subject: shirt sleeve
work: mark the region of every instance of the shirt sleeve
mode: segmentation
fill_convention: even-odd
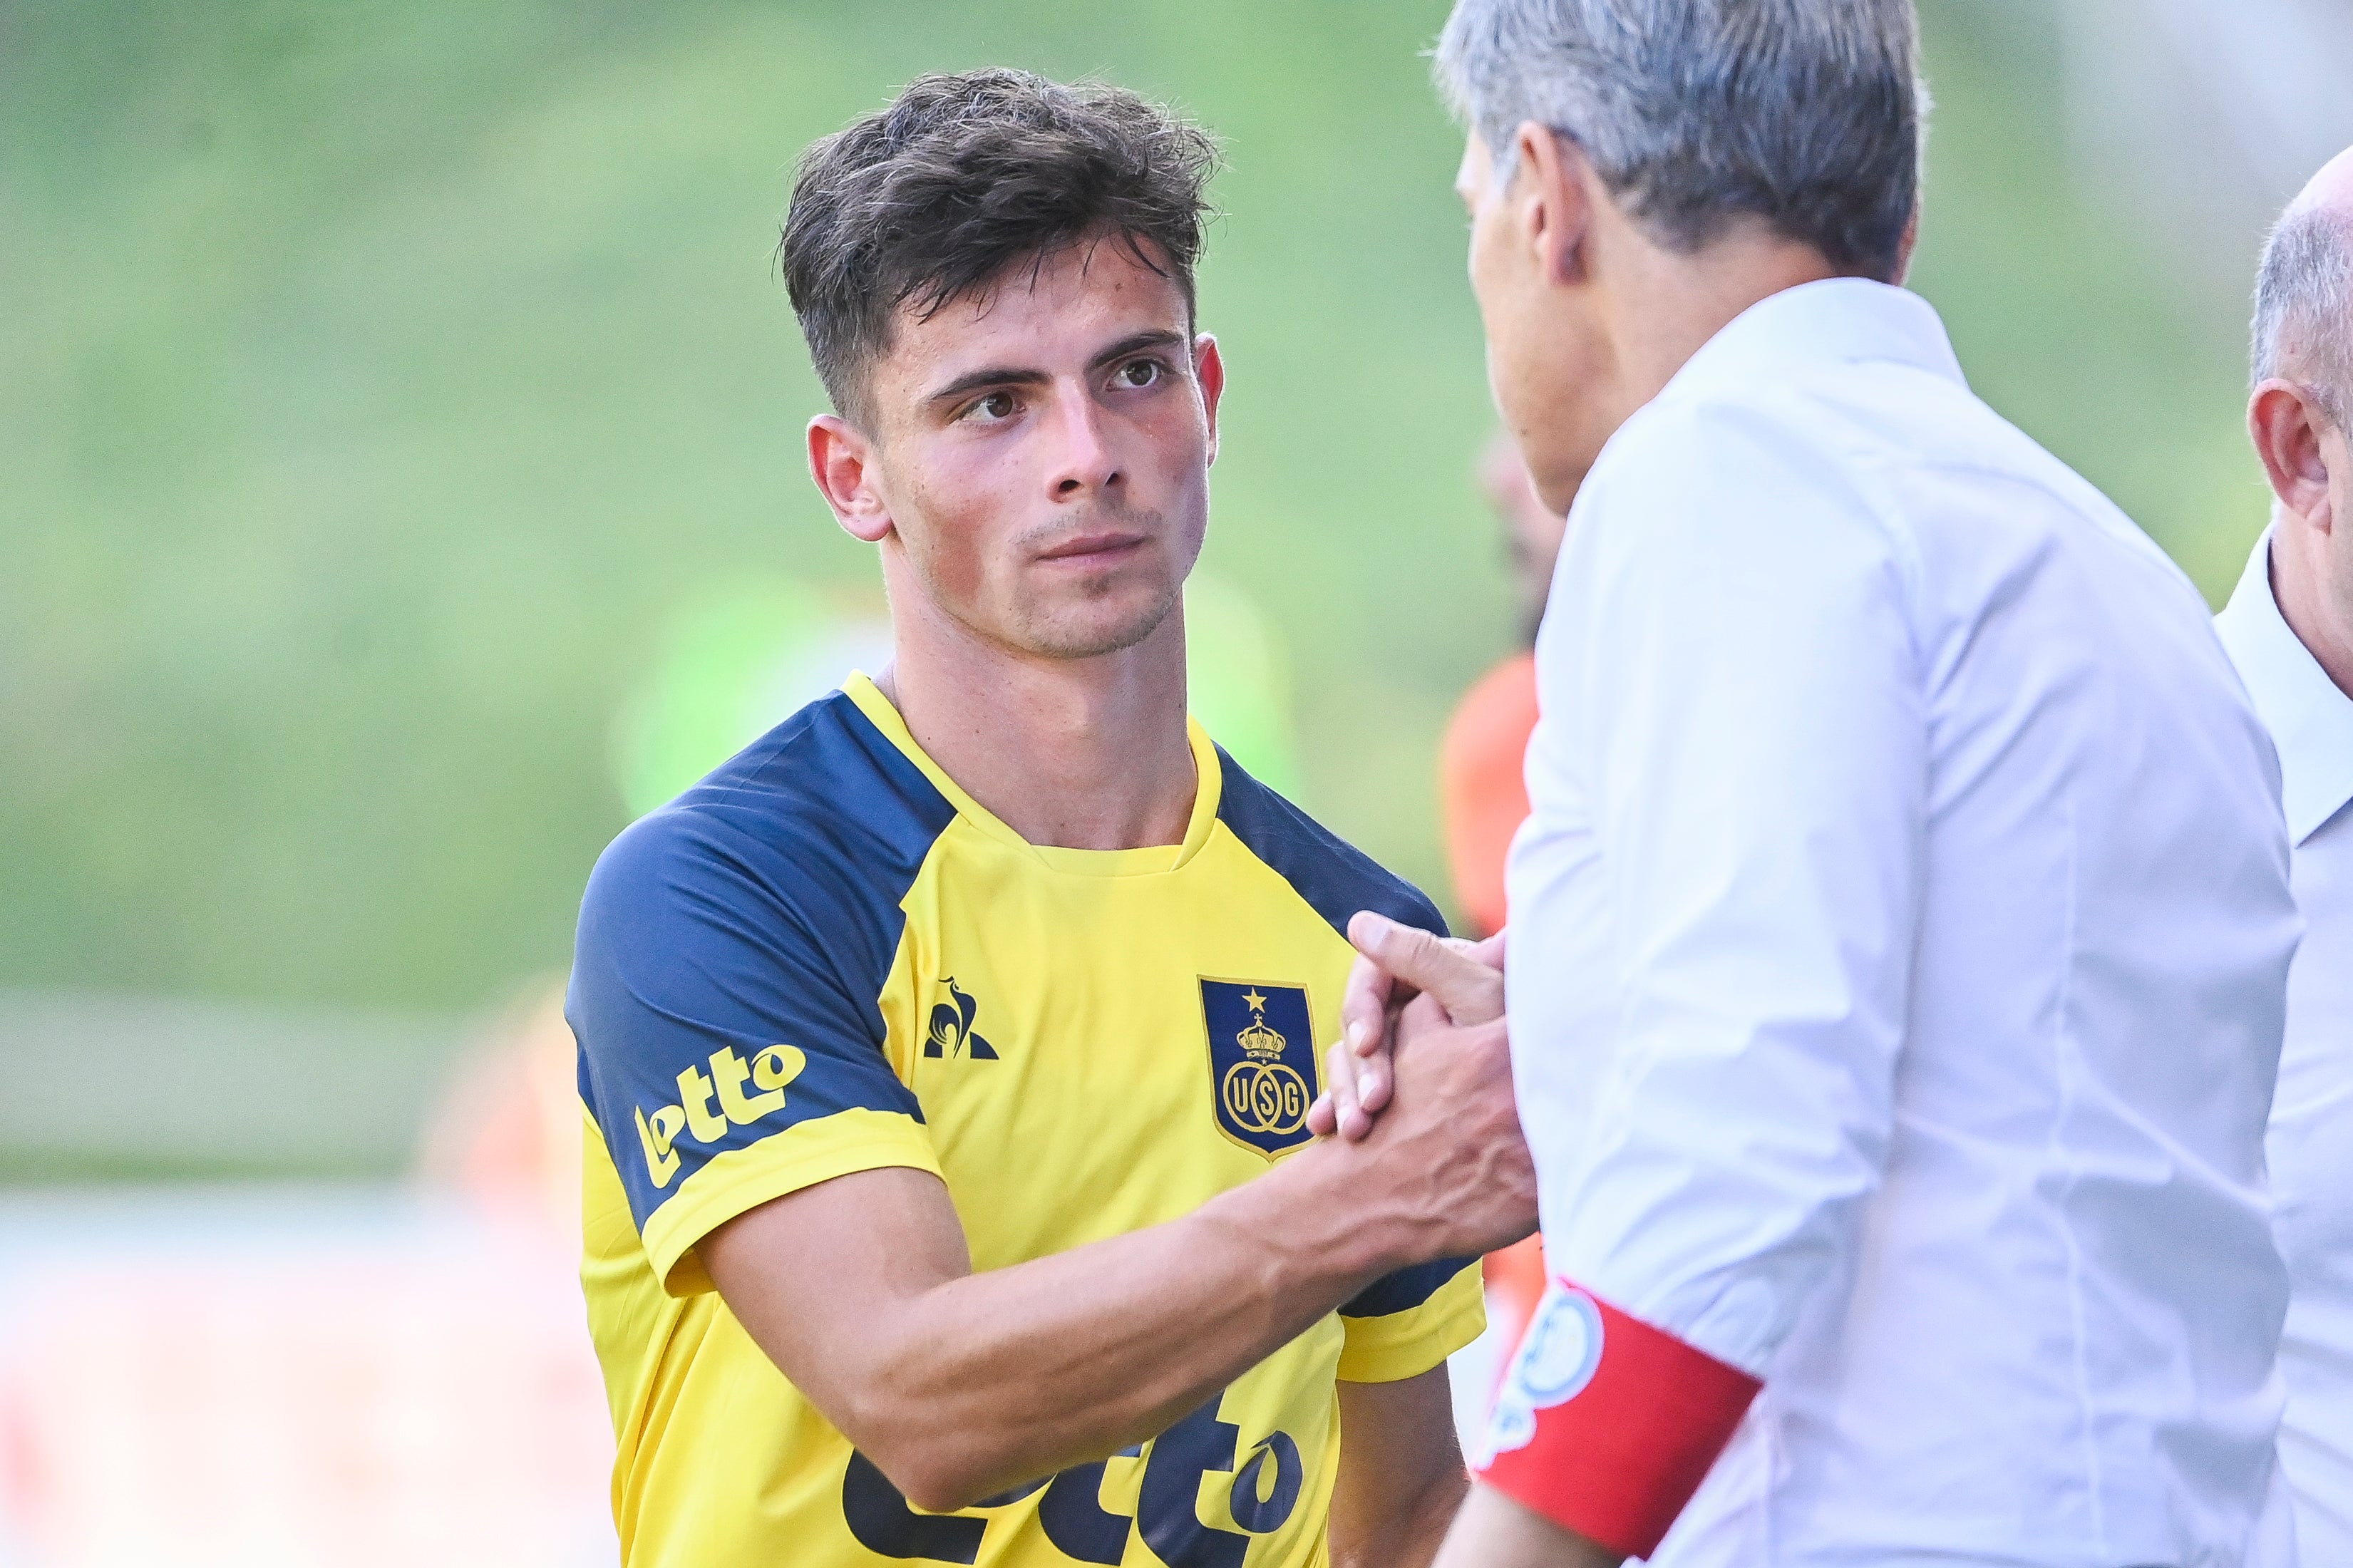
[[[1593,1004],[1567,1023],[1514,1007],[1514,1077],[1538,1169],[1546,1255],[1556,1277],[1500,1398],[1487,1479],[1557,1520],[1630,1554],[1648,1554],[1729,1437],[1798,1313],[1855,1245],[1856,1214],[1883,1174],[1906,1006],[1925,843],[1927,721],[1910,607],[1916,577],[1896,519],[1866,470],[1811,446],[1795,418],[1736,405],[1651,419],[1579,507],[1538,656],[1546,715],[1531,785],[1590,834],[1587,871],[1514,910],[1514,965],[1568,953],[1594,963],[1561,983],[1593,988]]]
[[[670,1294],[688,1295],[711,1289],[693,1247],[716,1226],[763,1203],[839,1175],[888,1166],[939,1171],[916,1099],[888,1065],[876,990],[881,980],[846,977],[815,921],[760,872],[727,827],[673,808],[633,824],[600,859],[585,896],[565,1012],[579,1043],[581,1094],[607,1146],[652,1266]]]
[[[1337,1372],[1340,1380],[1357,1383],[1395,1382],[1416,1376],[1442,1363],[1448,1356],[1476,1340],[1486,1325],[1483,1293],[1478,1259],[1441,1259],[1387,1275],[1339,1309],[1345,1337]]]

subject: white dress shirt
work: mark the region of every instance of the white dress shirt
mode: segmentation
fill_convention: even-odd
[[[1841,279],[1778,293],[1734,321],[1609,441],[1574,507],[1537,651],[1542,715],[1527,759],[1533,812],[1510,862],[1513,1058],[1554,1273],[1617,1310],[1764,1382],[1743,1423],[1651,1562],[1689,1565],[2274,1564],[2293,1557],[2274,1448],[2282,1387],[2273,1364],[2287,1291],[2263,1190],[2263,1146],[2296,926],[2273,752],[2189,581],[2112,503],[1971,395],[1933,308],[1900,289]]]
[[[2301,1558],[2313,1568],[2353,1563],[2353,704],[2296,637],[2279,613],[2269,577],[2270,534],[2266,532],[2216,626],[2279,751],[2295,891],[2307,929],[2289,977],[2285,1038],[2268,1139],[2275,1232],[2289,1271],[2291,1295],[2279,1357],[2287,1392],[2279,1453],[2294,1491]]]

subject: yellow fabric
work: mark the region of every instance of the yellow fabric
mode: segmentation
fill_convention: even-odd
[[[644,1226],[643,1244],[652,1268],[672,1295],[689,1295],[712,1289],[691,1246],[721,1223],[770,1200],[840,1175],[893,1165],[940,1173],[925,1130],[906,1115],[856,1107],[787,1128],[752,1145],[722,1152],[686,1180]]]
[[[1338,1036],[1337,1005],[1352,951],[1326,921],[1219,820],[1219,753],[1195,728],[1198,800],[1183,845],[1102,855],[1034,848],[976,805],[916,749],[885,699],[860,677],[849,695],[956,808],[902,902],[906,924],[879,1004],[891,1069],[915,1095],[924,1118],[857,1110],[809,1120],[719,1155],[666,1195],[639,1237],[612,1161],[649,1158],[623,1132],[587,1139],[584,1286],[618,1439],[613,1498],[626,1568],[831,1568],[899,1562],[965,1561],[997,1568],[1083,1562],[1059,1550],[1038,1516],[1043,1493],[963,1512],[974,1556],[884,1556],[861,1544],[845,1517],[845,1492],[857,1474],[848,1443],[779,1373],[712,1292],[691,1252],[696,1240],[732,1215],[818,1181],[871,1166],[914,1165],[941,1174],[962,1218],[976,1270],[1003,1268],[1178,1217],[1269,1169],[1274,1159],[1220,1125],[1203,982],[1229,984],[1256,999],[1303,990],[1316,1049]],[[1200,1474],[1196,1523],[1233,1535],[1210,1539],[1198,1561],[1248,1568],[1310,1568],[1325,1561],[1324,1528],[1340,1444],[1336,1381],[1396,1381],[1430,1369],[1477,1334],[1483,1323],[1475,1264],[1412,1307],[1377,1319],[1328,1316],[1227,1389],[1213,1415],[1232,1427],[1230,1463]],[[1162,1439],[1140,1456],[1114,1457],[1083,1488],[1101,1514],[1136,1516]],[[950,981],[975,1005],[955,1049],[923,1054]],[[1117,1562],[1161,1563],[1137,1524]],[[1295,1502],[1281,1509],[1286,1462]]]
[[[1451,1352],[1473,1342],[1486,1327],[1482,1270],[1474,1265],[1457,1273],[1419,1306],[1383,1317],[1346,1320],[1347,1337],[1335,1373],[1341,1381],[1370,1384],[1400,1381],[1419,1374],[1434,1365],[1428,1353],[1431,1343],[1446,1343]]]

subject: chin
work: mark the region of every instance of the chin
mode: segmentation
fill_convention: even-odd
[[[1143,643],[1166,623],[1179,599],[1179,591],[1172,587],[1144,599],[1129,595],[1117,596],[1123,601],[1101,600],[1039,614],[1024,625],[1018,640],[1029,651],[1045,657],[1068,659],[1093,658],[1121,652]]]

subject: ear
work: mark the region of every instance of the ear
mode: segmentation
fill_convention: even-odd
[[[822,415],[811,420],[807,432],[809,462],[814,481],[845,531],[865,542],[878,543],[892,532],[894,525],[887,505],[873,484],[874,447],[871,439],[837,415]]]
[[[2248,416],[2250,433],[2275,495],[2282,506],[2322,532],[2329,531],[2334,522],[2329,503],[2329,468],[2320,438],[2325,420],[2304,389],[2292,382],[2276,378],[2261,383],[2252,397]]]
[[[1516,208],[1523,233],[1546,281],[1557,284],[1581,282],[1588,268],[1587,242],[1591,233],[1599,181],[1580,148],[1538,121],[1522,122],[1516,132],[1515,166],[1506,201]]]
[[[1215,463],[1218,448],[1218,416],[1225,378],[1219,345],[1213,335],[1205,332],[1198,335],[1192,348],[1197,384],[1199,387],[1207,418],[1208,436],[1208,462]]]
[[[1915,200],[1899,241],[1894,277],[1889,281],[1900,288],[1905,284],[1919,238],[1922,213],[1920,204]]]

